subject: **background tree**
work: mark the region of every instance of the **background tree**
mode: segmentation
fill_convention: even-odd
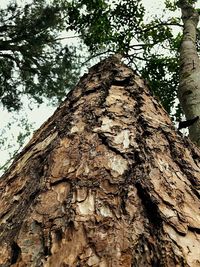
[[[16,110],[20,108],[22,104],[21,99],[25,95],[32,98],[38,103],[42,103],[44,97],[49,99],[54,102],[58,100],[59,103],[61,100],[76,82],[79,71],[78,60],[78,56],[75,60],[75,48],[69,45],[62,45],[58,36],[64,30],[64,12],[59,1],[54,1],[50,4],[45,1],[36,0],[29,4],[21,6],[14,1],[9,4],[6,9],[0,9],[0,91],[0,98],[2,105],[10,111]]]
[[[200,12],[192,6],[193,1],[180,0],[178,3],[182,11],[182,19],[184,24],[184,28],[182,41],[180,49],[180,75],[179,94],[179,98],[183,108],[185,114],[187,119],[192,119],[200,117],[200,61],[197,50],[196,46],[197,38],[197,27],[199,20],[199,16]],[[198,120],[189,128],[191,139],[200,147],[200,120]]]

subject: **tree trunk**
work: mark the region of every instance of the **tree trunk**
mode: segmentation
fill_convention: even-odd
[[[1,185],[0,266],[43,266],[47,267],[70,266],[130,267],[163,266],[200,266],[200,233],[199,194],[200,152],[188,139],[184,139],[175,130],[167,114],[151,95],[144,81],[114,56],[91,68],[88,75],[84,75],[77,86],[49,120],[35,133],[32,139],[0,181]]]
[[[197,51],[196,44],[197,27],[199,20],[199,15],[197,11],[192,7],[188,0],[179,0],[179,5],[182,11],[182,18],[184,25],[183,36],[180,51],[180,74],[179,95],[179,99],[185,115],[188,120],[192,119],[198,116],[200,117],[200,62]],[[200,146],[200,118],[189,128],[189,132],[191,140]]]

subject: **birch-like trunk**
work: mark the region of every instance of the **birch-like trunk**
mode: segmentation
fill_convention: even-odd
[[[199,196],[200,152],[188,139],[183,140],[175,130],[167,114],[151,95],[144,81],[129,68],[115,58],[110,58],[93,67],[82,79],[77,86],[49,120],[35,133],[32,139],[15,161],[9,170],[0,180],[0,267],[41,267],[90,267],[144,267],[157,266],[176,267],[180,266],[195,267],[200,266],[200,203]]]
[[[188,0],[179,0],[179,6],[182,12],[182,19],[184,24],[183,37],[180,49],[180,76],[179,95],[179,99],[187,120],[188,119],[192,119],[197,116],[200,116],[200,61],[197,52],[196,43],[197,27],[199,20],[199,15],[197,11],[188,2]],[[189,127],[189,133],[191,140],[200,146],[200,119]]]

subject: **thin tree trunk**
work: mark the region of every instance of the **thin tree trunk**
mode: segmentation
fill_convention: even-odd
[[[200,207],[199,194],[200,152],[189,140],[184,140],[175,130],[167,114],[151,95],[144,81],[114,56],[91,68],[88,75],[83,76],[77,86],[49,120],[35,133],[32,139],[15,161],[9,170],[0,180],[1,197],[0,212],[0,266],[43,266],[47,267],[68,266],[72,267],[79,266],[122,267],[169,266],[200,266]]]
[[[187,119],[192,119],[198,116],[200,117],[200,63],[197,51],[196,44],[197,27],[199,20],[199,15],[197,11],[192,7],[188,0],[179,0],[179,6],[182,12],[182,18],[184,25],[183,36],[180,51],[180,75],[179,96],[180,102],[184,112]],[[189,129],[190,138],[194,142],[200,147],[200,120],[197,120]]]

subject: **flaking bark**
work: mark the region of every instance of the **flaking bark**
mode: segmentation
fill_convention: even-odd
[[[32,139],[15,161],[9,170],[0,180],[1,197],[0,214],[0,266],[43,266],[47,267],[64,266],[128,267],[161,266],[200,266],[200,233],[199,194],[200,152],[191,142],[177,134],[167,114],[151,95],[144,81],[129,68],[113,56],[90,69],[89,74],[82,78],[77,86],[49,120],[35,133]]]

